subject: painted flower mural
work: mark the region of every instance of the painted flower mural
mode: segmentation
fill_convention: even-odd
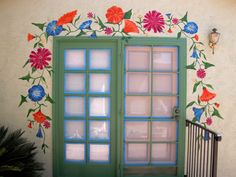
[[[27,127],[30,128],[37,127],[36,137],[42,139],[42,145],[41,147],[44,153],[48,147],[46,143],[46,133],[45,131],[51,127],[51,119],[49,115],[46,115],[47,105],[55,103],[48,92],[47,82],[45,75],[52,76],[53,72],[51,61],[51,57],[52,53],[49,49],[45,48],[45,43],[47,44],[49,38],[60,35],[65,36],[69,35],[78,37],[82,36],[86,36],[95,40],[99,35],[120,36],[126,43],[131,37],[132,39],[131,33],[137,33],[145,35],[152,32],[157,35],[164,32],[175,34],[177,38],[184,37],[188,39],[190,43],[189,52],[189,57],[193,58],[186,67],[186,69],[196,72],[196,78],[193,85],[193,93],[196,99],[188,103],[186,107],[191,109],[193,117],[191,121],[196,122],[196,121],[205,126],[209,126],[213,124],[215,118],[222,118],[219,111],[220,104],[215,101],[216,95],[213,91],[213,86],[206,82],[206,71],[214,65],[207,60],[204,49],[203,43],[199,41],[198,26],[195,22],[188,20],[188,16],[187,12],[183,17],[177,17],[170,13],[166,13],[164,17],[162,13],[155,9],[147,12],[137,17],[134,16],[132,9],[125,11],[121,7],[115,6],[111,6],[104,14],[102,19],[93,12],[89,12],[84,16],[88,19],[81,20],[81,16],[76,9],[64,14],[57,19],[44,23],[32,23],[41,32],[37,34],[27,33],[27,41],[33,43],[33,49],[30,53],[23,67],[24,68],[29,68],[27,74],[19,79],[26,81],[31,85],[26,94],[21,95],[19,106],[21,106],[25,103],[32,103],[27,113]],[[205,138],[208,138],[206,133]]]

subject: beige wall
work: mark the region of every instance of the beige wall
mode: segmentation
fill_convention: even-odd
[[[214,27],[218,28],[222,35],[214,57],[211,53],[211,51],[207,46],[207,53],[209,60],[214,63],[217,67],[208,71],[208,81],[214,85],[217,93],[217,99],[221,104],[220,110],[225,119],[224,121],[215,121],[214,129],[223,134],[223,140],[220,144],[219,151],[219,166],[218,171],[219,177],[235,177],[236,171],[235,165],[236,163],[236,108],[236,96],[235,98],[236,89],[235,85],[236,81],[236,37],[235,33],[236,25],[235,21],[236,15],[236,0],[138,0],[48,0],[0,0],[0,91],[0,124],[8,126],[12,129],[23,128],[26,132],[26,136],[40,145],[40,141],[35,138],[35,130],[31,130],[26,127],[26,120],[25,115],[27,111],[27,104],[20,109],[17,107],[19,102],[19,95],[27,92],[28,84],[17,79],[27,72],[21,68],[31,49],[31,45],[25,40],[28,32],[37,32],[30,22],[42,22],[56,19],[61,15],[66,12],[76,9],[85,17],[87,12],[91,11],[103,18],[107,8],[115,4],[126,10],[133,9],[135,16],[144,14],[148,10],[156,9],[164,13],[171,12],[175,15],[181,17],[187,10],[189,13],[189,18],[197,22],[200,28],[199,35],[201,40],[207,44],[207,35],[210,29]],[[46,170],[43,176],[48,177],[52,176],[52,141],[51,128],[47,132],[47,143],[51,146],[46,155],[40,151],[38,155],[38,159],[45,163]],[[192,85],[192,81],[194,78],[194,73],[188,72],[188,99],[189,101],[194,97],[191,95]],[[51,89],[51,83],[49,83],[49,89]],[[50,107],[47,113],[51,113]],[[51,47],[51,41],[48,46]],[[193,59],[189,58],[189,62]],[[187,113],[190,117],[190,112]]]

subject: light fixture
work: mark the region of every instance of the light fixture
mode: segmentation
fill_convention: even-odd
[[[215,47],[219,40],[220,34],[221,33],[218,33],[216,28],[213,28],[211,33],[209,35],[209,45],[212,49],[212,54],[214,54],[214,51]]]

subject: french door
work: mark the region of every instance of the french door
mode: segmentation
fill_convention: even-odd
[[[183,176],[184,157],[185,87],[185,40],[167,39],[155,39],[135,38],[126,43],[120,39],[103,38],[95,40],[91,39],[61,38],[54,38],[54,64],[55,74],[53,91],[56,103],[54,107],[54,126],[53,130],[54,150],[54,176],[81,177],[90,177],[101,176],[105,177],[138,176]]]

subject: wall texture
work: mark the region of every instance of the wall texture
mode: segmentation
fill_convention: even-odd
[[[214,85],[217,93],[217,99],[220,104],[221,113],[225,119],[224,121],[216,120],[212,128],[223,134],[223,140],[220,144],[219,149],[219,166],[218,171],[219,177],[235,177],[236,151],[235,152],[236,142],[236,120],[233,115],[235,114],[236,98],[234,95],[236,92],[236,77],[234,77],[236,73],[236,34],[235,36],[236,23],[234,23],[236,15],[236,0],[193,0],[189,1],[185,0],[103,0],[96,1],[92,0],[40,0],[16,0],[12,1],[6,0],[0,0],[0,20],[1,24],[0,31],[0,93],[1,97],[0,104],[0,125],[4,125],[8,126],[13,130],[18,128],[22,128],[26,131],[25,135],[40,146],[40,142],[35,137],[35,130],[28,129],[25,116],[27,109],[27,104],[18,109],[19,99],[19,95],[25,93],[28,87],[27,83],[17,79],[27,73],[21,68],[27,58],[31,48],[26,40],[26,36],[28,32],[34,33],[35,28],[31,25],[31,22],[42,22],[56,19],[63,14],[74,9],[78,9],[80,14],[86,16],[87,12],[94,12],[101,17],[105,18],[104,15],[107,9],[114,4],[122,7],[126,11],[132,8],[135,16],[144,14],[149,10],[157,10],[164,13],[171,12],[175,15],[180,17],[184,15],[187,10],[189,13],[189,17],[199,25],[199,35],[201,40],[206,44],[209,31],[215,26],[222,34],[214,56],[211,54],[211,50],[206,46],[209,60],[214,63],[217,67],[212,69],[207,69],[208,81]],[[45,163],[45,168],[44,177],[52,177],[52,149],[51,147],[45,155],[39,150],[38,159]],[[188,72],[188,100],[192,100],[192,84],[195,73]],[[52,143],[51,128],[47,132],[47,144],[52,147]],[[52,110],[48,107],[48,114]],[[49,42],[49,48],[51,48],[51,42]],[[51,89],[51,83],[49,83],[49,89]],[[188,58],[189,64],[192,59]],[[189,117],[191,112],[188,112]]]

